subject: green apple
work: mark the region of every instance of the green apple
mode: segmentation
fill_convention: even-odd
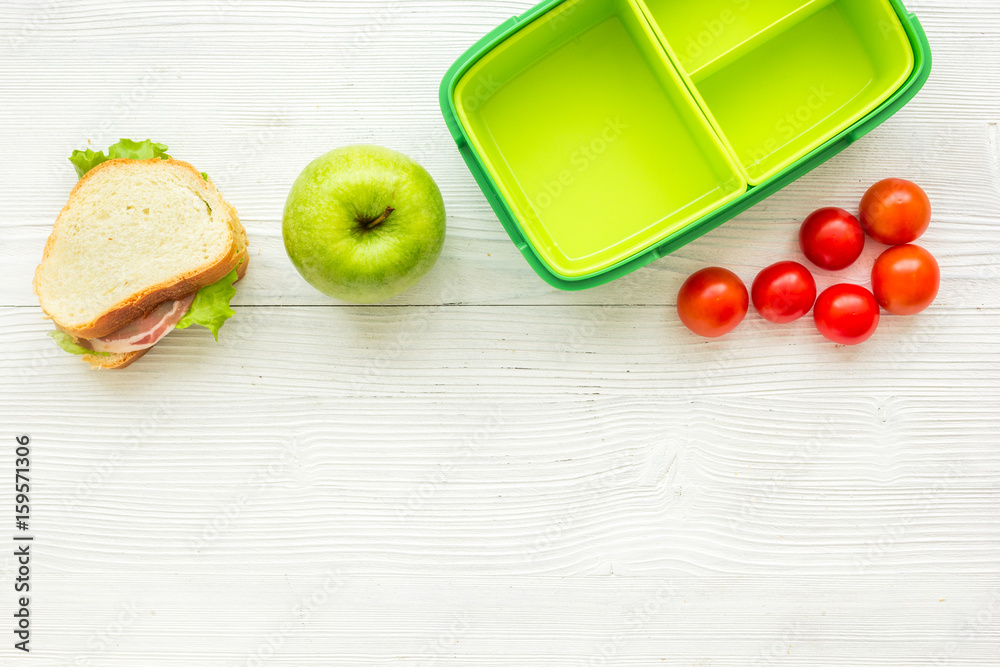
[[[310,163],[297,178],[286,201],[283,217],[283,237],[286,251],[299,273],[313,286],[328,296],[354,303],[375,303],[395,296],[414,286],[435,264],[442,250],[446,228],[446,211],[439,188],[426,170],[408,156],[382,147],[357,145],[333,150]]]

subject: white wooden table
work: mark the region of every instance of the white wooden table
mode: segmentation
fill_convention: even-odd
[[[609,286],[573,295],[552,290],[533,274],[505,235],[449,137],[436,102],[438,83],[449,64],[487,30],[532,5],[531,0],[233,0],[181,3],[171,0],[3,0],[0,6],[0,387],[4,479],[13,476],[14,435],[32,436],[32,652],[17,652],[7,629],[0,650],[3,666],[346,665],[993,666],[1000,665],[1000,12],[996,0],[912,0],[936,52],[933,77],[917,99],[873,135],[769,200],[674,255]],[[218,347],[204,331],[172,334],[127,372],[96,373],[54,347],[29,284],[45,238],[76,177],[66,158],[74,147],[106,147],[120,137],[152,138],[212,175],[247,226],[254,255]],[[736,333],[714,343],[696,339],[679,324],[672,306],[685,275],[710,263],[732,267],[749,283],[760,268],[795,255],[798,222],[819,205],[855,206],[868,185],[886,176],[909,177],[926,187],[935,205],[934,224],[922,242],[942,261],[945,279],[938,304],[917,319],[887,318],[874,340],[859,348],[839,348],[821,339],[808,319],[781,329],[752,314]],[[300,279],[282,251],[279,216],[289,187],[304,164],[330,148],[356,142],[384,144],[419,158],[439,182],[449,208],[449,236],[439,265],[416,290],[381,307],[344,307],[321,296]],[[13,487],[5,482],[0,497],[0,615],[14,611]],[[864,282],[875,248],[849,277]]]

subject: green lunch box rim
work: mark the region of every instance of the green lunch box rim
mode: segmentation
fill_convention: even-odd
[[[455,89],[462,76],[486,54],[528,23],[568,0],[545,0],[523,14],[509,19],[482,38],[465,52],[447,71],[440,87],[440,104],[447,126],[466,163],[510,238],[535,272],[551,286],[568,291],[584,290],[608,283],[631,273],[681,248],[752,207],[832,158],[885,122],[913,99],[929,78],[932,66],[932,56],[929,41],[917,16],[906,9],[901,0],[889,0],[903,26],[914,52],[914,68],[906,82],[876,109],[764,183],[753,187],[736,199],[684,227],[660,242],[614,265],[589,275],[570,278],[555,273],[527,240],[519,222],[483,163],[459,117],[454,98]]]

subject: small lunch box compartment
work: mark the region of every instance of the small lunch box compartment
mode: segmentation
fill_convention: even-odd
[[[914,67],[914,53],[905,31],[888,0],[710,0],[645,0],[646,14],[718,132],[736,156],[750,185],[758,185],[782,171],[846,128],[872,112],[906,81]]]
[[[930,50],[919,22],[894,0],[548,0],[521,16],[511,19],[478,42],[447,73],[441,87],[441,109],[460,151],[514,243],[541,277],[561,289],[585,289],[616,279],[679,248],[755,204],[829,158],[891,116],[915,95],[930,74]]]

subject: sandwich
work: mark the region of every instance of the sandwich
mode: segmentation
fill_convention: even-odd
[[[244,276],[248,265],[247,236],[234,208],[225,200],[208,177],[185,162],[170,158],[165,145],[124,139],[107,151],[75,151],[70,159],[80,178],[56,221],[34,277],[34,291],[46,316],[54,322],[56,330],[50,333],[60,347],[98,369],[122,369],[141,357],[170,331],[197,325],[209,329],[218,341],[219,328],[234,314],[229,302],[236,292],[233,284]]]

